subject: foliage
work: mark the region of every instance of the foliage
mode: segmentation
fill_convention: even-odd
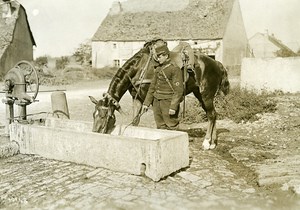
[[[48,57],[46,56],[39,56],[41,57],[37,57],[34,62],[35,64],[38,68],[42,68],[44,66],[48,64]]]
[[[116,72],[117,72],[117,68],[115,67],[103,67],[105,68],[93,69],[91,70],[93,75],[96,75],[94,76],[100,79],[112,79]]]
[[[60,58],[56,60],[56,69],[64,69],[65,67],[69,62],[69,58],[67,56],[64,56],[60,57]]]
[[[275,94],[264,91],[260,94],[250,91],[236,87],[231,89],[229,95],[225,96],[218,95],[215,99],[215,104],[216,110],[218,114],[218,119],[222,119],[227,118],[232,120],[237,123],[258,120],[258,116],[263,113],[274,112],[276,109],[276,101],[271,97]],[[207,120],[205,113],[200,107],[199,103],[196,98],[194,98],[187,102],[186,115],[185,122],[190,123],[202,122]]]
[[[85,80],[91,80],[108,79],[112,79],[117,70],[117,68],[113,68],[107,67],[99,69],[93,69],[89,67],[80,68],[76,68],[72,67],[73,68],[65,68],[63,71],[59,70],[54,70],[51,75],[39,74],[40,79],[40,83],[43,85],[49,86],[56,85],[64,85],[73,84],[80,81]]]
[[[91,59],[92,54],[92,50],[91,43],[89,42],[85,42],[87,43],[81,43],[77,49],[75,51],[73,55],[76,59],[76,61],[80,63],[81,64],[89,64]]]

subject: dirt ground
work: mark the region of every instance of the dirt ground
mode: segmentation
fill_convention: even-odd
[[[226,167],[238,178],[242,178],[255,189],[255,192],[270,199],[274,202],[286,207],[290,205],[296,205],[300,206],[300,102],[300,94],[287,94],[275,97],[279,104],[275,113],[268,113],[261,115],[259,120],[252,123],[237,124],[230,120],[221,120],[217,121],[218,135],[218,144],[216,149],[211,152],[217,154],[220,159],[225,160],[229,163]],[[104,91],[108,88],[109,81],[103,81],[81,82],[76,85],[72,85],[61,87],[42,87],[42,90],[57,89],[65,89],[67,96],[71,119],[88,121],[92,121],[92,114],[94,107],[87,97],[89,94],[99,99]],[[201,146],[206,128],[206,123],[198,123],[196,124],[181,124],[180,129],[186,131],[189,135],[190,145],[195,151],[202,150]],[[51,112],[50,92],[41,92],[37,99],[41,101],[31,105],[28,109],[28,113]],[[131,97],[127,94],[121,99],[121,106],[127,115],[125,119],[116,113],[117,120],[117,124],[128,124],[132,121],[131,108]],[[155,127],[155,124],[151,109],[147,113],[142,116],[140,126]],[[44,117],[44,115],[34,115],[32,119]],[[3,117],[4,110],[1,107],[0,113]],[[191,158],[197,158],[197,153]]]

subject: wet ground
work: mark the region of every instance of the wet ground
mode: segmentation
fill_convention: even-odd
[[[260,120],[252,123],[238,124],[228,120],[217,121],[219,139],[217,149],[209,151],[203,151],[201,146],[207,123],[185,125],[181,125],[181,129],[189,132],[190,148],[190,166],[167,177],[159,182],[154,182],[145,177],[115,172],[104,169],[50,160],[38,156],[16,155],[0,159],[0,208],[7,209],[300,209],[300,108],[299,95],[286,95],[278,97],[278,109],[275,113],[261,115]],[[66,87],[70,114],[72,119],[91,121],[93,106],[86,95],[92,95],[99,99],[107,86],[107,82],[80,84],[80,90],[76,87]],[[49,93],[41,93],[38,98],[40,102],[29,106],[28,113],[51,112],[51,105]],[[128,116],[124,119],[117,115],[118,123],[127,124],[131,121],[131,106],[130,97],[126,95],[121,101],[121,105]],[[150,110],[142,117],[141,126],[156,127]],[[0,142],[3,146],[6,143],[2,136]],[[2,106],[0,113],[2,117],[4,112]],[[43,114],[34,116],[35,118],[43,117]],[[0,124],[3,131],[3,123],[1,119]]]

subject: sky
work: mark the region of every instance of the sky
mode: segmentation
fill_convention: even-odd
[[[92,38],[94,34],[107,14],[112,4],[115,0],[17,0],[25,7],[31,29],[37,45],[34,51],[34,56],[37,57],[47,55],[55,57],[64,56],[73,54],[76,48],[81,44]],[[300,48],[300,0],[239,0],[246,31],[248,38],[251,38],[255,33],[260,32],[264,33],[267,30],[269,34],[273,34],[285,44],[296,50]]]

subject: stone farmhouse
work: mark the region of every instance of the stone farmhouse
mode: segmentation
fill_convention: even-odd
[[[292,55],[296,56],[296,53],[287,46],[284,44],[273,35],[275,34],[269,35],[267,31],[266,33],[257,33],[250,38],[249,41],[249,45],[251,53],[251,57],[260,58],[272,58],[277,57],[276,52],[280,51],[278,50],[283,50],[291,55]]]
[[[92,66],[96,68],[101,68],[107,66],[121,66],[143,46],[145,41],[158,37],[162,38],[167,41],[170,49],[173,49],[181,41],[187,42],[194,48],[202,51],[215,59],[220,61],[228,67],[240,67],[243,58],[249,54],[248,43],[245,29],[240,7],[238,0],[153,0],[126,0],[128,1],[115,2],[112,6],[108,14],[99,27],[92,39]]]
[[[23,6],[16,1],[4,0],[0,0],[0,78],[4,76],[16,63],[22,60],[33,61],[33,46],[36,46],[35,41],[29,25],[26,12]]]

